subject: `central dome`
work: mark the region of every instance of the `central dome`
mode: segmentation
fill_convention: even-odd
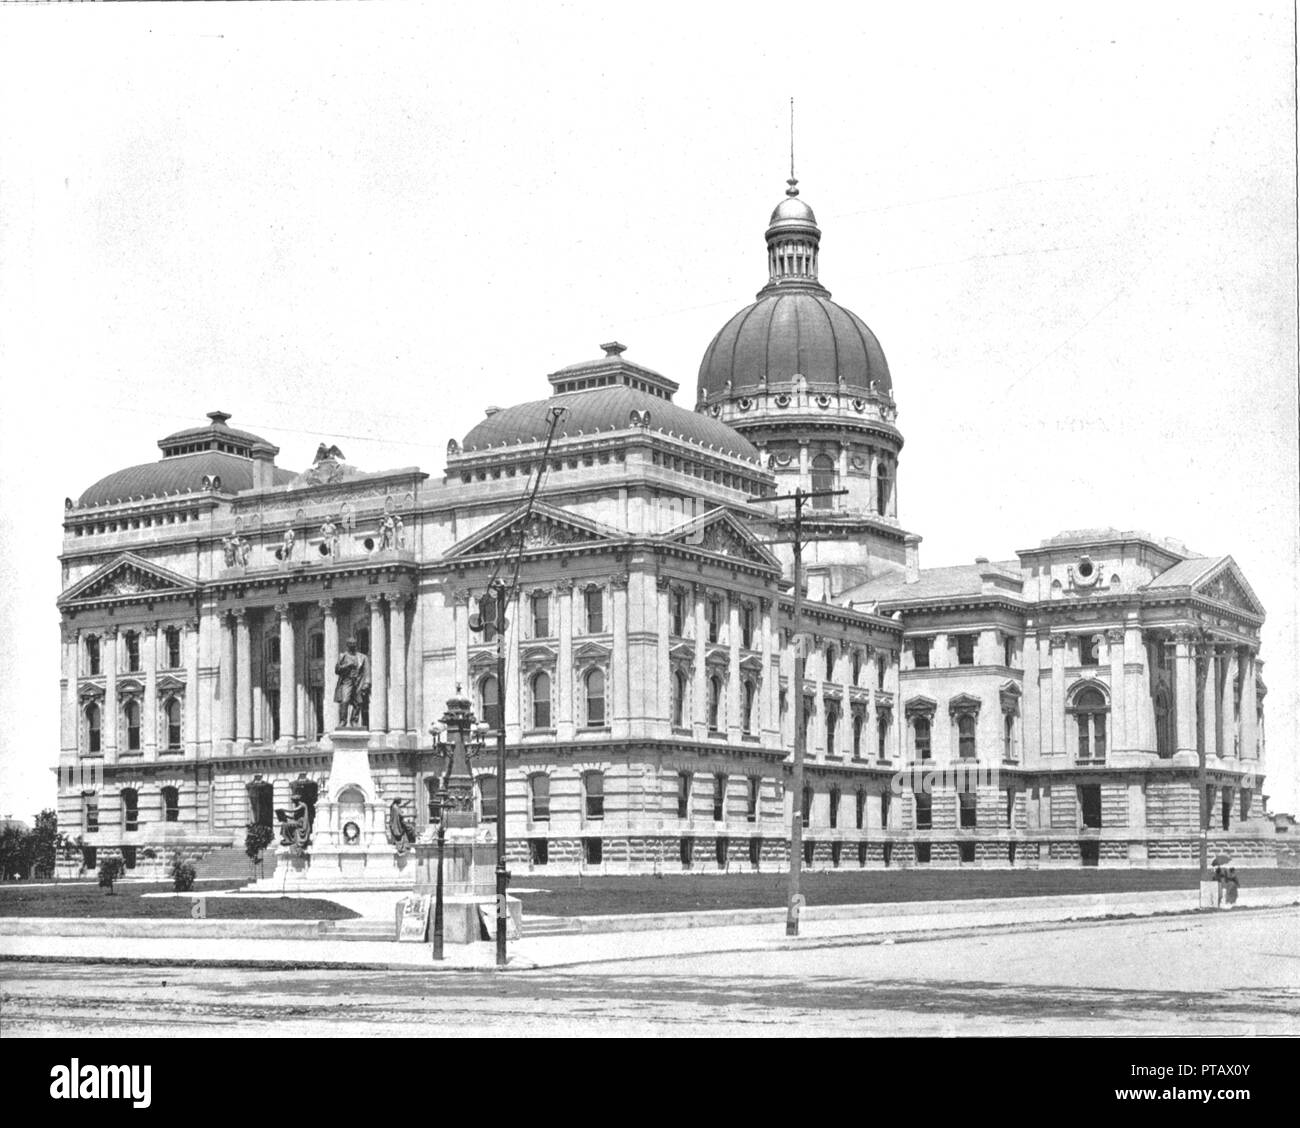
[[[884,395],[891,393],[891,381],[886,359],[877,338],[859,317],[822,295],[802,288],[769,294],[734,315],[717,334],[705,353],[699,370],[698,387],[701,398],[742,394],[748,390],[776,390],[776,385],[788,385],[797,374],[803,376],[811,390],[840,390],[865,396],[872,392]]]

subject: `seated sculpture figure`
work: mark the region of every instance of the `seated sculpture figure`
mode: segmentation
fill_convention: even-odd
[[[301,797],[294,797],[292,810],[288,812],[278,808],[275,813],[280,824],[280,844],[302,850],[310,844],[310,824],[308,807]]]
[[[387,836],[390,843],[395,846],[399,855],[404,853],[416,841],[416,832],[413,824],[404,814],[402,810],[405,800],[395,797],[390,804],[387,821]]]

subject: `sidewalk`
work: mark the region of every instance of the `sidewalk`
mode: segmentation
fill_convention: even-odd
[[[529,936],[526,917],[523,938],[510,944],[510,970],[525,970],[708,953],[758,951],[926,939],[988,929],[1020,929],[1111,918],[1138,918],[1196,911],[1196,891],[1163,892],[968,901],[811,907],[803,912],[799,938],[785,938],[783,908],[633,917],[578,917],[578,931],[550,932],[558,918],[532,918],[547,934]],[[245,921],[112,920],[0,918],[0,959],[209,964],[234,966],[352,967],[360,969],[433,969],[488,970],[494,966],[493,944],[447,945],[443,964],[434,965],[429,944],[341,938],[331,922]],[[1300,904],[1300,886],[1243,890],[1239,909],[1273,908]]]

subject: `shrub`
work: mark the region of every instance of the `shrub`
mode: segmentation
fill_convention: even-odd
[[[144,847],[141,853],[141,857],[145,860],[151,861],[156,859],[157,853],[153,847]]]
[[[101,860],[98,869],[98,882],[100,886],[106,888],[111,896],[114,891],[114,882],[122,877],[125,871],[125,866],[122,858],[118,855],[106,856]]]
[[[263,852],[274,841],[274,833],[271,827],[263,825],[250,823],[246,826],[245,852],[251,861],[257,861]]]
[[[174,891],[179,892],[189,892],[193,887],[196,876],[196,868],[189,862],[178,855],[173,859],[170,869],[170,875],[173,881]]]

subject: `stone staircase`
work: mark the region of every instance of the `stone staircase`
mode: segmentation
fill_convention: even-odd
[[[195,863],[197,879],[211,879],[252,881],[255,875],[252,865],[242,846],[231,846],[214,851]],[[258,866],[256,876],[260,877],[264,868],[266,878],[273,876],[276,865],[276,857],[273,850],[264,851],[264,866]]]

